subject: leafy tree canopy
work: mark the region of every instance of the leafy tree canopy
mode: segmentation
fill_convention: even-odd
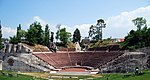
[[[59,39],[64,45],[68,44],[66,43],[70,41],[71,33],[66,31],[66,28],[63,28],[59,30],[56,32],[56,39]]]
[[[105,28],[106,26],[106,24],[105,24],[103,19],[99,19],[98,21],[97,19],[97,24],[95,25],[91,25],[89,32],[89,37],[90,37],[94,40],[99,41],[97,40],[102,40],[102,28]]]
[[[127,49],[132,50],[144,47],[146,47],[150,46],[149,40],[150,42],[150,36],[149,38],[150,34],[150,28],[147,28],[146,19],[142,18],[144,17],[139,17],[137,18],[132,20],[134,24],[137,28],[136,32],[135,30],[131,30],[127,36],[126,35],[125,40],[122,44],[123,49]],[[145,27],[142,27],[143,26]]]
[[[31,24],[29,29],[28,30],[27,34],[26,35],[26,39],[29,43],[36,44],[43,44],[44,38],[43,32],[44,32],[42,29],[42,27],[40,23],[38,22],[33,22],[35,23]]]

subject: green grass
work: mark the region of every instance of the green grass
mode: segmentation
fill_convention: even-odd
[[[45,78],[47,78],[49,76],[64,76],[71,77],[73,78],[69,78],[65,79],[67,78],[61,79],[63,78],[58,79],[58,78],[56,79],[56,78],[52,80],[80,80],[78,79],[88,80],[107,80],[108,77],[108,80],[150,80],[150,70],[146,70],[148,71],[142,71],[145,73],[142,75],[135,75],[134,73],[130,73],[126,74],[120,73],[104,74],[99,74],[87,76],[79,76],[75,75],[77,76],[73,75],[75,76],[67,75],[57,75],[46,73],[29,73],[25,75],[26,74],[17,74],[16,72],[6,71],[0,71],[0,80],[45,80],[47,79],[37,78],[38,77],[40,77],[38,76]],[[124,75],[129,75],[126,77],[124,77]],[[75,78],[72,77],[79,77],[75,79]],[[33,76],[37,76],[37,77],[33,77]]]
[[[130,75],[128,77],[124,77],[125,74],[102,74],[103,77],[101,78],[93,79],[96,80],[107,80],[108,77],[108,80],[150,80],[150,70],[148,71],[144,71],[144,74],[142,75],[134,75],[134,73],[129,73],[125,75]]]
[[[45,79],[38,78],[31,76],[26,75],[15,73],[17,72],[5,71],[0,71],[0,80],[47,80]]]

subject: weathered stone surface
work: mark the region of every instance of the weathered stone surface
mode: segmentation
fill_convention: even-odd
[[[149,67],[145,64],[147,64],[147,59],[148,61],[147,54],[148,53],[138,52],[126,52],[128,53],[123,53],[125,54],[115,59],[108,63],[104,66],[102,68],[102,72],[133,72],[135,68],[135,67],[139,67],[141,69],[146,69]]]

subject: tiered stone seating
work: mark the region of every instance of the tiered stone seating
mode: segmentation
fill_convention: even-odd
[[[36,56],[50,64],[57,68],[60,68],[66,66],[76,66],[78,65],[83,66],[98,67],[101,65],[102,65],[112,60],[118,56],[124,54],[120,52],[69,52],[67,53],[47,53],[43,54],[45,53],[33,54]]]
[[[50,57],[45,54],[41,53],[34,55],[39,58],[40,59],[41,59],[46,62],[52,65],[56,64],[55,63]]]
[[[34,48],[33,53],[52,53],[50,50],[46,49],[35,49]]]
[[[48,57],[55,61],[55,64],[53,64],[57,67],[67,66],[67,65],[71,66],[69,58],[67,53],[59,53],[61,54],[57,53],[59,54],[55,53],[51,53],[53,54],[47,54],[45,55],[50,56]]]
[[[70,53],[69,56],[70,54],[71,63],[73,66],[80,65],[84,64],[83,63],[83,61],[88,61],[86,60],[87,54],[83,54],[83,53],[78,52],[76,53]]]

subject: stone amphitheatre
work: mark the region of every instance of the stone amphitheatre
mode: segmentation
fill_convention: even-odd
[[[142,48],[135,52],[131,52],[120,50],[119,45],[109,45],[104,47],[94,48],[90,48],[85,51],[77,50],[74,48],[61,48],[59,49],[55,52],[50,51],[47,47],[39,45],[35,46],[30,46],[26,44],[21,43],[19,44],[11,44],[7,43],[9,44],[5,44],[4,48],[1,51],[0,58],[1,60],[0,65],[0,69],[3,70],[7,70],[25,72],[47,72],[53,74],[65,74],[70,75],[68,74],[77,75],[75,74],[84,75],[95,74],[99,73],[103,73],[108,72],[106,73],[113,72],[133,72],[136,66],[140,67],[140,69],[147,69],[150,67],[149,65],[150,61],[149,52],[150,49],[148,48]]]

